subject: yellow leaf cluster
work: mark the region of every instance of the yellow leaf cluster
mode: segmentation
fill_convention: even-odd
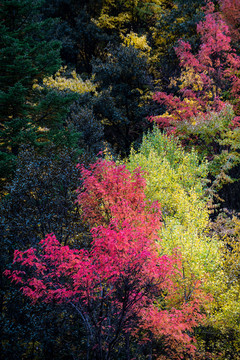
[[[92,92],[96,93],[96,85],[90,80],[83,81],[79,75],[77,74],[75,70],[71,72],[70,76],[67,76],[66,71],[67,71],[67,67],[61,67],[57,73],[53,76],[43,78],[43,86],[40,86],[36,81],[33,85],[33,89],[37,89],[41,90],[44,86],[50,88],[51,88],[62,91],[69,91],[81,94],[88,92]]]
[[[182,72],[180,78],[179,77],[180,83],[179,88],[182,89],[191,87],[193,91],[197,91],[195,92],[202,91],[203,89],[203,82],[199,74],[195,72],[193,68],[185,67],[187,68],[183,71]]]
[[[129,46],[131,45],[138,49],[142,50],[143,52],[150,53],[151,49],[147,42],[146,35],[139,36],[135,33],[131,31],[130,33],[125,36],[121,34],[121,37],[123,41],[123,45],[125,46]]]
[[[129,23],[131,20],[130,14],[126,13],[120,13],[116,16],[114,16],[108,15],[103,9],[103,11],[99,18],[97,19],[92,19],[92,20],[99,28],[116,29],[123,29],[126,23]]]

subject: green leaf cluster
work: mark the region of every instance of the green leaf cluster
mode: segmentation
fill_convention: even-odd
[[[180,122],[177,129],[178,138],[179,137],[187,150],[193,147],[198,153],[201,158],[207,157],[209,172],[213,179],[212,189],[219,190],[224,184],[235,181],[230,176],[230,171],[240,163],[240,129],[237,123],[237,119],[234,113],[232,106],[227,104],[219,113],[212,112],[208,112],[205,114],[200,114],[196,117]]]

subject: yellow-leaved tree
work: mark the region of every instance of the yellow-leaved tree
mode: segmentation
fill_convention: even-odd
[[[208,279],[214,276],[219,266],[219,248],[218,243],[214,236],[210,237],[208,233],[209,215],[207,203],[208,199],[205,195],[206,180],[204,181],[207,175],[207,162],[200,163],[196,151],[186,153],[174,138],[167,137],[155,128],[152,133],[144,136],[142,144],[138,152],[131,151],[127,167],[132,170],[139,166],[145,171],[145,177],[147,184],[146,193],[147,197],[153,200],[158,200],[162,208],[163,225],[161,231],[162,245],[167,254],[172,254],[178,248],[182,258],[182,264],[181,275],[178,280],[180,292],[180,296],[186,301],[190,299],[193,293],[201,288],[206,294],[210,291]]]

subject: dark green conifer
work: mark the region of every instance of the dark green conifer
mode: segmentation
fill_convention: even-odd
[[[40,12],[41,0],[2,0],[0,8],[0,30],[1,34],[0,41],[0,101],[1,105],[0,114],[0,178],[5,179],[10,177],[13,172],[20,144],[30,143],[36,146],[49,141],[57,141],[58,136],[63,129],[63,116],[66,112],[66,106],[70,100],[68,96],[63,96],[52,91],[43,90],[41,92],[33,87],[35,81],[41,81],[44,77],[52,74],[58,70],[61,64],[60,53],[60,42],[49,38],[49,32],[52,25],[52,20],[42,20]]]

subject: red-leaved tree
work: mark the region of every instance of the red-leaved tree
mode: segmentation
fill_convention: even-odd
[[[191,45],[181,39],[176,49],[182,71],[180,78],[172,80],[172,84],[179,87],[179,95],[177,96],[163,92],[157,92],[154,96],[154,100],[160,104],[165,105],[167,112],[160,116],[149,117],[151,121],[155,121],[160,127],[167,128],[172,132],[177,127],[179,122],[187,120],[191,122],[191,118],[201,113],[203,114],[210,110],[217,112],[223,109],[226,101],[233,102],[235,111],[239,112],[240,90],[240,80],[238,75],[240,67],[240,58],[232,47],[229,29],[219,12],[215,12],[214,3],[208,2],[205,8],[205,19],[197,25],[197,31],[200,35],[201,41],[200,49],[195,56],[192,52]]]
[[[158,358],[181,359],[184,353],[193,354],[195,350],[191,334],[193,329],[201,320],[198,303],[194,298],[192,302],[179,304],[178,308],[169,307],[167,299],[173,297],[178,289],[175,281],[180,263],[180,258],[167,256],[161,253],[161,247],[158,232],[161,225],[161,213],[158,203],[150,203],[144,195],[145,183],[139,168],[132,174],[123,166],[117,166],[112,162],[99,160],[87,170],[82,167],[83,188],[78,190],[78,200],[82,208],[84,218],[92,227],[92,242],[90,250],[83,250],[72,249],[59,243],[53,234],[48,235],[40,244],[38,249],[31,248],[25,251],[15,251],[13,265],[16,269],[5,271],[5,275],[21,285],[22,292],[34,302],[40,301],[70,305],[78,314],[86,333],[86,359],[115,359],[118,348],[125,338],[130,336],[141,337],[141,341],[147,341],[150,334],[161,340],[163,351]],[[130,357],[130,349],[128,348],[126,358]]]

